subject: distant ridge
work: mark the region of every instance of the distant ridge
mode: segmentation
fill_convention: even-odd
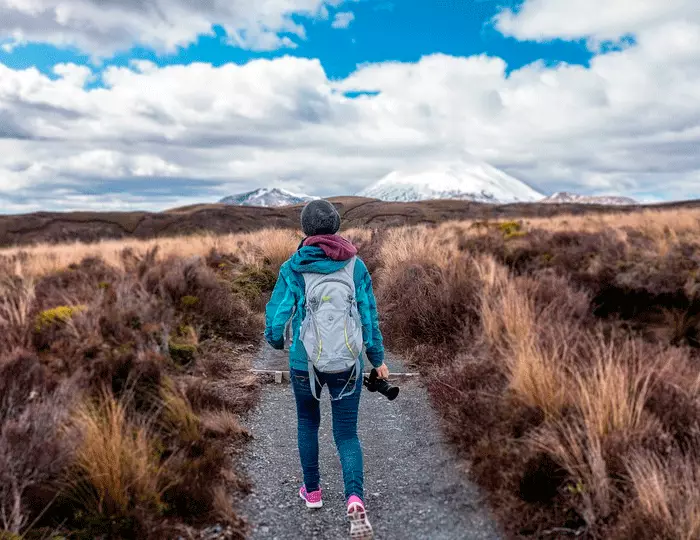
[[[285,228],[299,230],[301,205],[274,208],[216,204],[199,204],[157,212],[41,212],[19,215],[0,215],[0,246],[15,246],[42,243],[69,242],[93,242],[105,239],[170,237],[208,232],[214,234],[242,233],[268,228]],[[329,199],[338,209],[341,215],[344,230],[354,228],[384,228],[397,226],[422,224],[429,225],[458,220],[483,220],[516,219],[562,215],[591,215],[622,212],[631,213],[646,209],[661,210],[700,209],[700,200],[658,203],[652,205],[616,206],[569,203],[565,204],[525,203],[500,205],[479,203],[463,200],[436,200],[416,202],[384,202],[374,199],[354,197],[334,197]]]
[[[278,188],[260,188],[253,191],[248,192],[223,198],[220,202],[224,204],[242,206],[281,207],[305,203],[318,198],[306,195],[296,194],[286,190]]]
[[[558,192],[539,201],[545,203],[570,204],[592,204],[618,206],[631,205],[636,205],[639,203],[632,198],[619,196],[589,196],[566,192]]]

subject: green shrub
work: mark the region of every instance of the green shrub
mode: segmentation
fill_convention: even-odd
[[[35,322],[35,330],[39,332],[58,323],[64,323],[70,320],[73,316],[86,310],[88,308],[82,304],[77,306],[60,306],[42,311],[37,316]]]
[[[170,339],[169,346],[169,353],[174,362],[180,365],[185,365],[191,363],[196,358],[197,348],[195,345],[178,343]]]
[[[507,222],[502,222],[497,225],[498,229],[502,232],[504,239],[508,240],[509,239],[521,237],[527,233],[523,229],[521,222],[511,221],[505,221]]]
[[[186,308],[188,307],[192,307],[198,304],[199,302],[199,298],[195,296],[190,295],[186,295],[182,297],[181,296],[180,302],[181,306]]]
[[[253,266],[247,266],[242,269],[241,273],[234,278],[232,285],[232,292],[243,297],[252,304],[262,301],[263,294],[273,292],[277,277],[274,271],[268,266],[259,267]]]
[[[198,341],[196,332],[192,326],[188,325],[180,325],[177,329],[171,336],[169,342],[169,352],[172,359],[177,365],[186,365],[194,361],[198,350]]]

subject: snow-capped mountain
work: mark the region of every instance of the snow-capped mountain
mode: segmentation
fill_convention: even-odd
[[[296,194],[280,188],[260,188],[253,191],[223,198],[220,202],[224,204],[246,206],[279,207],[306,203],[317,198],[311,196]]]
[[[434,199],[457,199],[488,203],[534,202],[540,200],[543,196],[523,182],[486,163],[475,160],[427,165],[406,170],[394,171],[363,191],[358,195],[389,201],[414,201]]]
[[[635,205],[639,203],[632,198],[619,196],[589,196],[566,192],[558,192],[541,200],[542,203],[572,204],[588,204],[611,205]]]

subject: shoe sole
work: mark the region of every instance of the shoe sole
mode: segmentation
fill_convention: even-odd
[[[373,540],[374,536],[372,527],[367,518],[365,510],[358,504],[352,506],[348,509],[347,516],[351,526],[350,535],[351,540]]]
[[[314,509],[318,509],[322,507],[323,506],[323,502],[322,500],[316,503],[309,502],[300,492],[299,494],[300,498],[305,501],[307,508]]]

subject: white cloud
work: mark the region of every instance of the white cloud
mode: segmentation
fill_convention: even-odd
[[[339,6],[345,0],[73,0],[0,0],[0,40],[7,40],[3,46],[7,48],[25,42],[40,42],[63,46],[75,46],[96,56],[109,56],[117,51],[128,49],[136,43],[159,50],[169,52],[195,41],[199,35],[211,34],[213,25],[220,25],[225,28],[232,43],[243,48],[258,50],[272,50],[296,46],[294,39],[304,39],[304,28],[293,20],[293,16],[319,17],[330,6]]]
[[[496,17],[496,26],[503,33],[525,40],[546,41],[557,38],[572,40],[583,38],[591,38],[595,44],[608,40],[615,41],[628,34],[634,34],[658,27],[670,21],[689,21],[700,22],[700,11],[696,0],[525,0],[518,10],[505,9]]]
[[[353,12],[337,12],[331,27],[338,29],[345,29],[349,28],[350,24],[355,20],[355,16]]]
[[[664,17],[638,34],[637,44],[620,51],[594,57],[589,67],[562,65],[551,69],[538,62],[507,75],[504,60],[483,56],[464,58],[441,55],[428,56],[415,63],[390,62],[362,66],[344,81],[329,80],[318,60],[287,57],[214,67],[208,64],[162,67],[146,62],[104,71],[105,88],[86,90],[84,85],[91,75],[84,67],[59,65],[55,81],[34,69],[14,70],[0,65],[0,203],[3,209],[81,206],[98,208],[105,192],[112,204],[157,208],[193,201],[214,201],[224,195],[269,184],[321,195],[354,193],[393,169],[426,160],[452,159],[467,151],[527,181],[542,192],[568,190],[599,194],[625,194],[647,199],[700,197],[700,23],[688,17]],[[343,94],[349,91],[377,91],[351,100]]]

